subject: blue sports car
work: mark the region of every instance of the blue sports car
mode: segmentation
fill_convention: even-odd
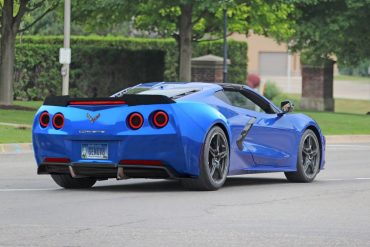
[[[305,114],[291,114],[294,105],[289,101],[282,102],[281,109],[247,86],[235,84],[195,83],[173,83],[163,82],[140,84],[123,90],[107,98],[71,98],[67,96],[48,97],[37,113],[33,125],[33,146],[39,174],[49,174],[58,185],[65,188],[88,188],[93,186],[97,180],[137,178],[154,178],[179,179],[186,188],[202,190],[218,190],[224,183],[227,176],[245,174],[271,172],[284,172],[287,179],[294,182],[311,182],[324,167],[325,159],[325,139],[317,123]]]

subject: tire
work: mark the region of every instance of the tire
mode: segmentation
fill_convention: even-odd
[[[56,184],[57,184],[61,187],[68,189],[79,189],[90,188],[96,183],[96,179],[90,178],[74,178],[70,175],[68,174],[51,174],[52,179],[54,180]]]
[[[229,146],[227,138],[223,130],[219,127],[215,126],[208,132],[203,146],[202,155],[202,160],[200,166],[200,175],[196,178],[183,179],[181,182],[185,188],[193,190],[201,190],[208,191],[217,190],[222,187],[225,182],[228,173],[229,167]]]
[[[308,129],[304,132],[300,142],[298,157],[297,162],[297,172],[285,172],[285,175],[288,181],[295,182],[308,183],[313,181],[318,173],[320,169],[321,149],[319,142],[315,133],[312,130]]]

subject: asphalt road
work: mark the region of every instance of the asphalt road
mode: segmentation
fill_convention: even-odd
[[[310,184],[300,184],[288,183],[282,174],[249,175],[229,178],[221,190],[214,192],[196,192],[184,191],[176,181],[154,180],[136,180],[99,182],[92,190],[66,190],[58,188],[48,176],[37,176],[32,154],[0,154],[0,246],[201,246],[370,246],[370,144],[360,144],[340,145],[329,145],[327,153],[327,168],[319,174],[316,181]]]

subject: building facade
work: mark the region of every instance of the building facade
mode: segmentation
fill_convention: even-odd
[[[289,74],[293,77],[301,75],[300,55],[296,53],[292,54],[289,54],[287,44],[278,44],[274,39],[259,35],[255,34],[251,34],[247,37],[243,34],[234,33],[231,38],[238,41],[244,41],[248,43],[248,74],[256,74],[263,77],[268,76],[288,76]]]

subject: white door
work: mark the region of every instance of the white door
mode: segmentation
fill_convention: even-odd
[[[259,74],[262,76],[287,76],[287,67],[288,53],[286,52],[260,52],[259,55]]]

